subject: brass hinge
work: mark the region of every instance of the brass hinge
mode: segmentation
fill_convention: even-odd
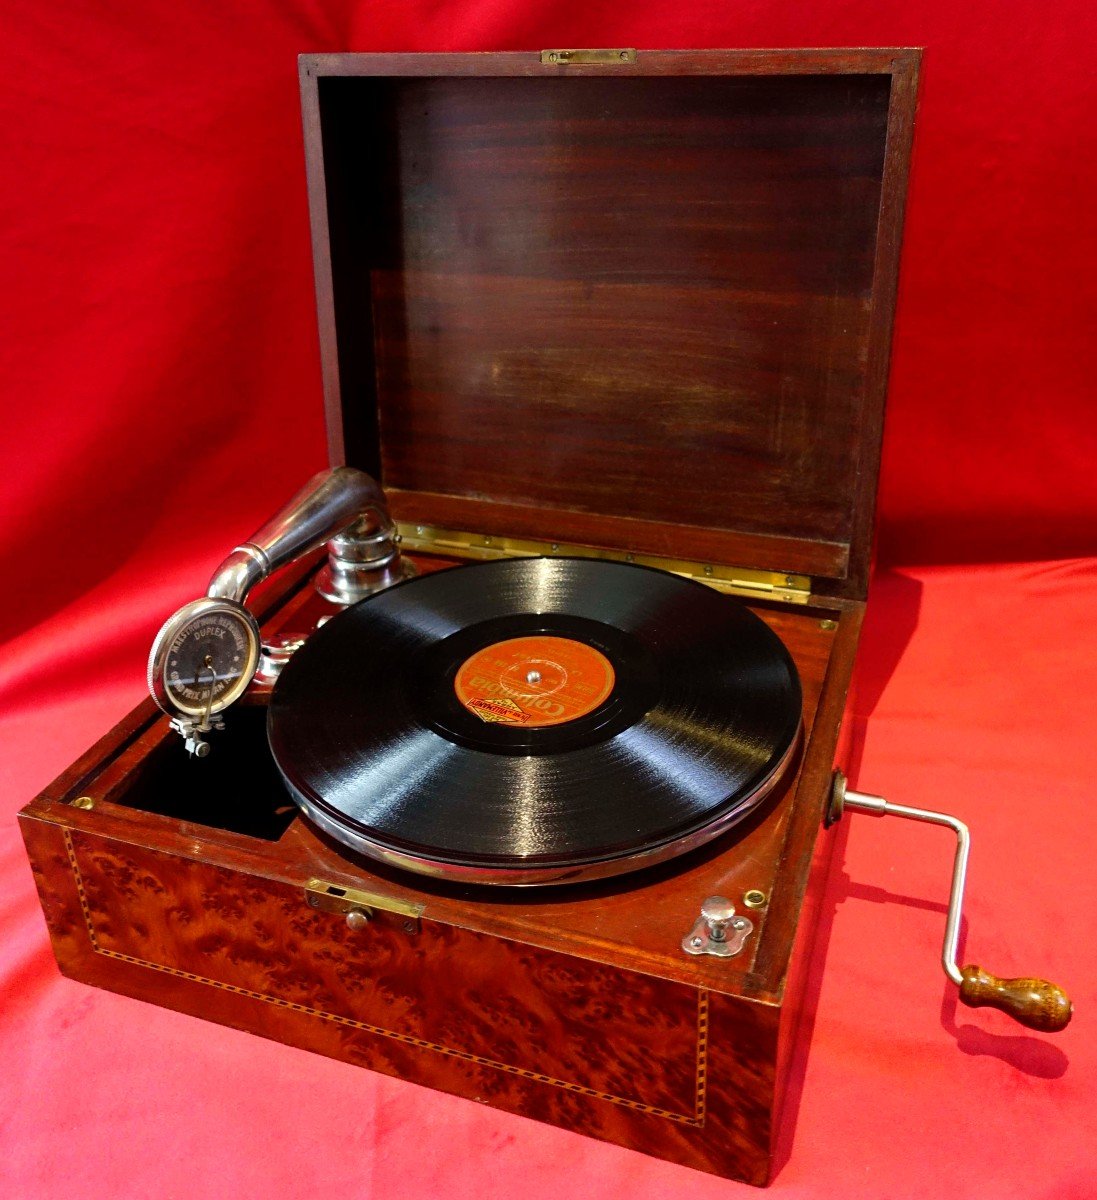
[[[576,557],[626,562],[658,568],[709,585],[722,592],[756,598],[766,598],[794,604],[807,604],[811,597],[811,580],[809,576],[768,571],[576,545],[454,531],[436,527],[399,522],[397,528],[403,549],[478,560],[530,557]]]
[[[542,50],[540,57],[541,63],[545,65],[570,66],[597,65],[620,65],[636,62],[637,50],[630,48],[619,48],[615,49],[562,49]]]
[[[320,911],[343,915],[360,914],[364,921],[369,921],[381,916],[396,917],[407,933],[418,932],[420,918],[425,905],[397,899],[334,884],[312,877],[305,886],[305,897],[309,906]]]

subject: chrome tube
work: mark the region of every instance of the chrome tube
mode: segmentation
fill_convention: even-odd
[[[962,914],[962,907],[970,848],[970,831],[965,823],[950,815],[891,803],[880,797],[846,789],[842,806],[879,816],[892,815],[949,828],[956,834],[957,841],[941,960],[946,975],[959,986],[963,983],[963,976],[957,961],[957,953]]]
[[[380,485],[369,475],[354,468],[343,466],[317,474],[274,516],[246,541],[232,551],[217,568],[206,591],[209,597],[230,599],[242,604],[253,586],[276,570],[318,547],[343,530],[368,510],[376,510],[387,522],[387,506]]]

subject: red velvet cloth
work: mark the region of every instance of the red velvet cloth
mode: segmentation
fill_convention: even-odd
[[[4,419],[0,450],[0,775],[0,1047],[0,1196],[386,1194],[736,1194],[736,1186],[62,980],[56,971],[13,820],[16,809],[139,699],[146,647],[159,621],[204,581],[216,560],[323,462],[325,451],[294,55],[323,49],[534,50],[547,46],[925,45],[927,49],[905,244],[882,485],[881,550],[887,563],[1040,559],[1097,554],[1097,442],[1086,349],[1093,307],[1092,5],[876,0],[787,5],[411,3],[63,4],[9,0],[0,13],[6,67],[0,79],[0,373]],[[877,582],[860,662],[853,778],[902,802],[952,807],[975,827],[968,956],[1001,973],[1046,973],[1074,991],[1080,1017],[1058,1040],[1027,1035],[994,1012],[958,1012],[935,964],[951,853],[942,832],[861,818],[842,826],[815,974],[819,1009],[791,1153],[774,1189],[789,1196],[1097,1196],[1093,1110],[1093,817],[1087,789],[1095,720],[1084,677],[1094,661],[1094,560],[1036,566],[890,570]]]

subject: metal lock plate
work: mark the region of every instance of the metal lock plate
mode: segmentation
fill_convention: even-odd
[[[691,930],[682,940],[681,947],[687,953],[693,955],[710,955],[720,957],[732,957],[741,952],[749,935],[753,932],[754,926],[749,919],[735,914],[734,906],[723,897],[711,897],[702,904],[700,915]]]
[[[418,933],[424,905],[341,886],[314,878],[306,884],[305,895],[309,907],[320,911],[347,916],[351,929],[359,929],[375,919],[399,926],[408,934]]]
[[[540,62],[545,65],[568,66],[599,65],[615,65],[630,64],[636,61],[637,51],[633,48],[599,48],[595,49],[546,49],[540,53]]]

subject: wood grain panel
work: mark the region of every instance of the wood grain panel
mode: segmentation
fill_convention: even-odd
[[[890,88],[886,74],[856,76],[631,78],[322,78],[316,83],[327,201],[323,228],[337,330],[340,443],[349,461],[380,466],[389,487],[542,513],[541,537],[557,537],[560,512],[677,525],[684,554],[693,528],[849,547],[861,456],[867,356]],[[819,573],[843,577],[848,553],[830,554]],[[788,557],[741,564],[795,569]]]
[[[182,970],[223,991],[235,989],[300,1008],[399,1045],[415,1047],[510,1074],[530,1071],[561,1087],[686,1122],[702,1120],[697,1108],[697,1063],[704,1056],[697,1040],[697,993],[692,989],[632,972],[577,961],[516,943],[425,919],[416,933],[380,916],[360,930],[350,930],[344,916],[310,909],[301,888],[108,840],[70,833],[71,867],[82,889],[89,936],[96,951],[157,969]],[[452,990],[459,979],[460,1003]]]
[[[644,976],[427,921],[416,935],[382,921],[352,933],[341,916],[311,911],[299,891],[264,879],[25,818],[23,824],[61,969],[77,978],[505,1108],[716,1173],[764,1183],[769,1169],[778,1009]]]

